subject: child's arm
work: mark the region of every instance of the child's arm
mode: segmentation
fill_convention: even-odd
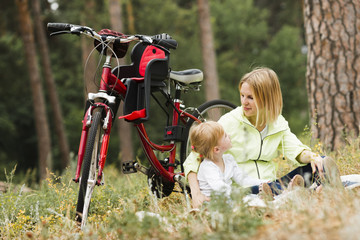
[[[233,178],[234,181],[238,184],[243,187],[247,187],[257,185],[259,185],[263,183],[268,182],[267,180],[263,180],[252,177],[248,175],[247,174],[246,172],[242,171],[242,169],[238,166],[236,164],[235,168],[235,172]]]
[[[229,158],[229,162],[232,166],[234,173],[232,178],[235,182],[241,186],[245,187],[257,185],[260,185],[261,183],[268,182],[267,180],[263,180],[255,178],[250,176],[238,166],[233,157],[231,155],[231,158]]]
[[[206,201],[210,201],[210,198],[201,193],[198,180],[197,179],[197,173],[193,172],[190,172],[187,177],[189,185],[190,185],[192,201],[192,207],[195,208],[200,208],[203,202]]]

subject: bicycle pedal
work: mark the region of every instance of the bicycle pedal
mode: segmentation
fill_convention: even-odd
[[[102,177],[100,182],[100,186],[106,185],[105,184],[105,179],[104,172],[102,172]]]
[[[125,161],[123,162],[122,163],[122,171],[124,174],[128,174],[135,173],[137,172],[137,168],[136,170],[135,165],[136,161]]]

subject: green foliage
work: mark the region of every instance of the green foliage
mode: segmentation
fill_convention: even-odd
[[[254,0],[254,5],[258,7],[263,9],[267,9],[269,13],[269,22],[272,22],[269,25],[271,36],[277,32],[281,29],[283,25],[289,25],[297,27],[302,29],[303,21],[303,15],[302,11],[303,5],[302,1],[284,0],[271,1],[265,0]]]
[[[257,60],[268,38],[268,26],[267,19],[268,13],[266,9],[260,9],[254,6],[252,0],[245,0],[240,3],[235,0],[229,1],[223,1],[219,2],[215,1],[211,2],[212,15],[214,18],[213,28],[216,45],[217,60],[222,98],[229,100],[235,103],[240,103],[239,98],[239,94],[237,90],[238,83],[242,75],[251,70],[253,66],[257,66]]]
[[[209,216],[209,221],[210,225],[213,229],[213,233],[209,234],[209,239],[246,239],[253,234],[260,225],[262,225],[262,213],[260,209],[253,211],[251,209],[245,202],[241,200],[245,195],[244,189],[238,189],[234,188],[234,190],[238,190],[232,192],[231,200],[223,195],[211,195],[211,201],[208,207],[210,213]]]

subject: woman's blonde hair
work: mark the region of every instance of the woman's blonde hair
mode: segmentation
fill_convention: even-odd
[[[240,92],[243,83],[248,83],[252,91],[255,104],[257,108],[256,127],[261,126],[268,123],[274,122],[282,112],[283,103],[281,90],[280,85],[277,74],[272,70],[265,67],[256,68],[252,71],[244,75],[240,81],[239,86],[239,90]]]
[[[224,136],[225,132],[223,128],[219,123],[212,121],[206,121],[208,122],[201,123],[197,125],[192,126],[190,130],[190,140],[192,147],[194,151],[200,154],[200,162],[204,157],[213,160],[213,150],[218,144],[221,138]]]

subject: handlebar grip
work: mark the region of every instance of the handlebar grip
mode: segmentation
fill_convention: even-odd
[[[48,31],[51,33],[52,33],[63,31],[70,31],[70,30],[72,26],[71,24],[65,23],[48,23],[47,26]]]
[[[176,49],[178,45],[177,41],[174,39],[153,39],[153,41],[154,43],[159,45],[168,49]]]

